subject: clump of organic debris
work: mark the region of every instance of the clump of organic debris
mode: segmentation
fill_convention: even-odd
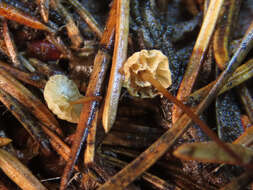
[[[253,93],[252,89],[253,63],[253,9],[251,1],[221,0],[202,1],[198,0],[130,0],[39,0],[35,1],[19,0],[1,0],[0,5],[0,94],[2,116],[0,120],[0,189],[47,190],[84,189],[88,190],[151,189],[167,190],[182,189],[198,190],[233,189],[251,189],[252,177]]]

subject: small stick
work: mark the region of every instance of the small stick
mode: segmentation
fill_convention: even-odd
[[[177,98],[178,100],[182,100],[190,94],[197,78],[197,76],[199,72],[200,67],[202,63],[210,41],[219,15],[221,11],[224,0],[211,0],[211,1],[206,14],[200,31],[191,56],[187,68],[180,86],[178,91]],[[175,123],[177,119],[181,116],[182,112],[182,110],[176,106],[173,107],[172,118],[172,122]]]
[[[129,0],[118,0],[117,3],[117,13],[118,17],[116,23],[116,27],[115,40],[113,56],[112,64],[107,92],[105,100],[105,102],[102,119],[104,129],[107,134],[110,130],[116,118],[118,104],[121,91],[123,77],[120,71],[127,56],[128,37],[129,27]]]

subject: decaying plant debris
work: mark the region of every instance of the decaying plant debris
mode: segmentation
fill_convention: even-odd
[[[145,189],[173,190],[182,189],[198,190],[203,189],[209,190],[222,189],[227,190],[252,189],[253,96],[252,86],[253,66],[253,0],[205,0],[75,0],[0,0],[0,96],[2,116],[0,120],[0,189],[50,189],[70,190],[81,189],[117,190],[124,189],[138,190]],[[155,70],[161,67],[150,68],[153,64],[146,64],[144,58],[138,56],[138,64],[130,64],[132,68],[125,69],[124,64],[131,55],[140,52],[156,52],[162,55],[162,71]],[[52,87],[47,94],[56,93],[49,106],[43,96],[45,86],[51,77],[55,75],[65,79],[56,83],[60,88]],[[139,87],[129,92],[124,87],[135,88],[137,83],[143,88],[147,87],[155,94],[147,98],[138,94]],[[73,100],[63,93],[74,88],[77,95]],[[73,116],[72,110],[73,104],[79,108],[72,122],[65,121]],[[58,107],[56,111],[69,117],[58,117],[51,111],[52,105]],[[59,99],[72,109],[67,109],[53,101]],[[155,56],[149,56],[148,61],[161,61]],[[161,73],[159,80],[149,71]],[[170,81],[164,86],[162,80]]]

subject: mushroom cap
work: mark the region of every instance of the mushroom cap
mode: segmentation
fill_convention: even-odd
[[[79,92],[79,91],[76,85],[73,81],[69,80],[67,76],[63,75],[55,75],[50,77],[44,89],[44,97],[50,110],[61,119],[66,120],[73,123],[78,123],[80,114],[82,109],[82,105],[80,104],[76,104],[72,105],[71,106],[70,101],[74,101],[83,97]]]
[[[152,84],[146,81],[143,81],[139,74],[141,72],[150,72],[154,79],[158,80],[164,88],[168,88],[172,83],[171,74],[169,67],[169,62],[167,57],[161,51],[157,50],[142,50],[139,52],[135,52],[132,56],[128,58],[123,67],[123,71],[125,76],[123,86],[128,89],[128,92],[133,96],[144,98],[150,98],[154,97],[159,94],[161,95],[152,85]]]

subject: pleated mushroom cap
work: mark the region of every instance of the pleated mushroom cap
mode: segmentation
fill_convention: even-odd
[[[123,86],[128,89],[128,92],[133,96],[144,98],[151,98],[156,96],[160,94],[149,82],[143,81],[139,74],[142,72],[150,72],[154,79],[158,80],[164,88],[168,88],[172,82],[171,77],[171,73],[169,67],[169,62],[167,57],[161,51],[157,50],[142,50],[139,52],[135,52],[132,56],[128,58],[123,67],[124,77],[125,75]]]

